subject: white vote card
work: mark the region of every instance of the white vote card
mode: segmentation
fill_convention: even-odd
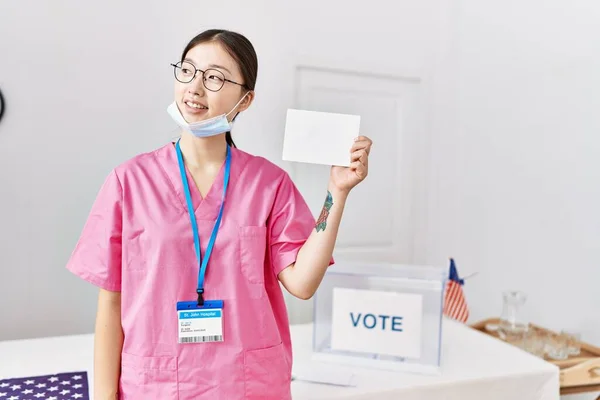
[[[288,109],[287,113],[283,151],[283,160],[296,162],[342,166],[349,166],[351,159],[350,151],[355,138],[359,136],[360,116],[356,115],[310,111],[306,110]]]

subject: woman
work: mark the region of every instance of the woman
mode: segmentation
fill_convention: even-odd
[[[67,269],[100,288],[95,332],[94,399],[227,399],[290,399],[292,357],[288,317],[279,281],[295,297],[308,300],[316,291],[328,266],[333,263],[332,254],[346,198],[351,190],[366,177],[371,140],[360,136],[350,151],[351,167],[332,167],[323,210],[317,222],[286,172],[268,161],[236,149],[230,134],[232,120],[252,104],[257,73],[257,58],[252,45],[242,34],[212,29],[195,37],[185,48],[180,61],[173,65],[175,73],[175,101],[167,110],[182,129],[181,138],[150,153],[141,154],[115,168],[103,184]]]

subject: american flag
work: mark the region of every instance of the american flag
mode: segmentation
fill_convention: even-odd
[[[464,281],[460,279],[457,270],[454,260],[450,258],[450,268],[449,279],[446,286],[443,313],[448,317],[464,323],[466,322],[469,316],[469,311],[462,288]]]
[[[52,375],[30,377],[0,380],[0,400],[89,400],[88,376],[86,372],[72,372]]]

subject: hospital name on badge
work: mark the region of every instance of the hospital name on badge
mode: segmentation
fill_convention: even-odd
[[[207,301],[204,306],[199,307],[195,302],[180,302],[177,304],[178,322],[178,343],[198,343],[219,342],[223,342],[223,314],[222,305],[220,308],[215,302]]]

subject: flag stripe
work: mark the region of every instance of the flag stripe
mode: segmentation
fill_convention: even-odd
[[[453,280],[447,282],[443,311],[444,315],[461,322],[466,322],[469,316],[469,312],[462,288],[461,284]]]

